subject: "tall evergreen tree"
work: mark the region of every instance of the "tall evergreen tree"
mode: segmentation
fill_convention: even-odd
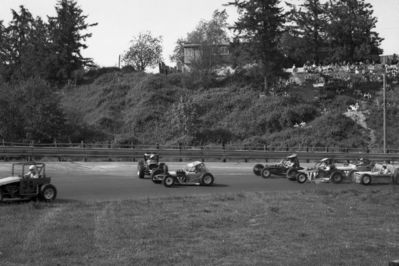
[[[272,76],[281,71],[282,66],[283,56],[278,46],[283,32],[283,25],[285,21],[285,15],[282,8],[280,6],[280,0],[236,0],[227,4],[238,8],[239,16],[238,21],[235,22],[233,28],[237,33],[237,37],[243,42],[247,43],[248,50],[253,60],[259,62],[262,68],[264,80],[264,86],[266,93],[268,90],[268,85]]]
[[[306,54],[308,60],[310,59],[318,64],[320,60],[321,50],[327,47],[326,39],[327,11],[327,5],[320,2],[320,0],[306,0],[297,8],[295,5],[289,4],[292,9],[290,18],[293,23],[292,27],[292,32],[295,36],[303,39],[303,46],[297,48],[303,50],[302,54]]]
[[[86,21],[88,16],[83,14],[82,9],[77,4],[76,0],[59,0],[56,7],[56,11],[57,15],[54,17],[49,17],[49,23],[50,37],[52,45],[51,48],[53,55],[51,59],[50,79],[59,83],[65,82],[71,78],[74,71],[93,64],[92,59],[83,57],[81,53],[82,49],[88,48],[85,42],[92,34],[86,31],[91,27],[97,25],[97,23],[89,24]]]
[[[382,40],[383,40],[375,30],[377,21],[377,18],[373,14],[373,8],[371,4],[367,3],[363,0],[329,0],[329,16],[328,36],[331,48],[331,58],[336,61],[349,61],[351,62],[370,59],[381,54],[382,50],[379,48]]]

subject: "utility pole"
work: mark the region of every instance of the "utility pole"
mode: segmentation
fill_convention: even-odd
[[[118,55],[118,68],[121,68],[121,55]]]
[[[383,76],[383,152],[384,154],[387,153],[386,144],[387,144],[386,141],[386,73],[384,73]]]

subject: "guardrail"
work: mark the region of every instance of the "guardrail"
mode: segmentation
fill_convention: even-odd
[[[67,157],[76,160],[89,160],[89,158],[114,159],[122,159],[132,161],[138,160],[142,158],[144,153],[155,152],[159,154],[163,160],[167,159],[172,160],[183,160],[196,159],[205,161],[214,160],[221,161],[254,160],[265,161],[279,159],[283,158],[288,155],[295,152],[301,160],[311,161],[315,161],[325,157],[333,158],[339,160],[352,160],[361,157],[367,158],[378,161],[399,161],[399,153],[378,153],[356,152],[312,151],[297,151],[292,149],[287,151],[251,150],[244,150],[240,149],[234,150],[222,148],[196,148],[192,147],[186,149],[173,147],[169,148],[158,149],[153,147],[145,148],[141,147],[137,148],[103,148],[81,147],[55,147],[9,146],[0,146],[0,159],[19,158],[30,160],[33,158],[54,157],[64,161]]]

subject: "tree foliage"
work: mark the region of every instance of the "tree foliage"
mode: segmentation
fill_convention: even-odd
[[[34,18],[32,14],[24,6],[20,6],[19,11],[12,10],[12,18],[7,27],[0,21],[0,75],[3,81],[11,81],[15,82],[35,77],[44,79],[58,85],[64,84],[73,77],[73,72],[88,66],[92,63],[92,59],[84,58],[81,54],[81,50],[87,48],[84,42],[92,35],[86,32],[88,28],[97,24],[86,24],[87,16],[83,15],[83,11],[78,7],[76,2],[72,0],[60,0],[56,7],[57,16],[53,17],[49,17],[47,23],[39,17]]]
[[[57,16],[49,18],[49,31],[51,43],[50,46],[51,51],[50,76],[50,80],[64,82],[72,78],[73,72],[87,66],[91,66],[93,63],[92,59],[88,58],[84,58],[81,54],[82,50],[87,48],[85,41],[93,35],[87,32],[89,28],[97,25],[97,23],[88,24],[86,21],[88,16],[83,14],[83,10],[78,6],[76,0],[59,0],[56,7]]]
[[[331,59],[337,61],[348,61],[353,62],[368,59],[373,59],[372,56],[381,54],[380,44],[383,39],[379,37],[379,35],[374,29],[376,28],[377,18],[373,16],[373,12],[372,5],[362,0],[330,0],[328,13],[329,23],[327,30],[330,45],[333,49],[331,51]]]
[[[290,33],[296,37],[300,37],[303,41],[300,46],[296,46],[298,50],[302,50],[301,54],[306,55],[307,59],[314,61],[317,65],[320,60],[320,55],[321,49],[326,47],[326,43],[327,9],[327,4],[322,4],[320,0],[304,0],[303,4],[299,5],[299,9],[294,5],[290,4],[288,6],[292,8],[290,18],[292,24]],[[290,45],[297,45],[297,43],[293,44]]]
[[[193,31],[189,32],[185,38],[178,38],[171,60],[179,64],[184,64],[184,44],[193,44],[198,45],[198,54],[200,55],[190,62],[195,70],[208,73],[213,71],[215,67],[223,62],[223,57],[221,56],[220,45],[228,45],[229,41],[227,20],[228,16],[225,10],[220,11],[216,9],[213,13],[212,17],[209,21],[203,20],[199,22],[199,23]]]
[[[1,102],[0,109],[0,137],[9,141],[21,141],[51,142],[55,139],[64,139],[66,126],[65,125],[65,116],[60,105],[60,99],[49,84],[43,80],[39,79],[31,79],[14,85],[6,84],[0,87]]]
[[[154,66],[158,64],[162,59],[162,37],[160,36],[156,37],[152,36],[151,32],[147,32],[138,34],[138,36],[134,37],[128,50],[124,55],[123,59],[126,64],[134,67],[138,71],[144,71],[148,67]]]
[[[239,17],[232,27],[241,41],[246,44],[246,48],[254,61],[260,63],[263,71],[265,91],[268,91],[268,87],[269,79],[275,74],[280,72],[282,66],[283,56],[279,48],[279,42],[284,29],[285,15],[282,8],[279,5],[281,0],[236,0],[227,4],[238,8]]]

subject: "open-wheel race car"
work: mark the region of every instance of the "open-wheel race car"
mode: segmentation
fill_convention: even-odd
[[[165,173],[158,174],[153,176],[153,181],[157,181],[159,183],[163,183],[167,187],[171,187],[175,185],[197,185],[210,186],[214,183],[215,177],[209,172],[204,163],[199,161],[194,161],[196,162],[188,163],[184,169],[180,169],[175,171],[169,171]]]
[[[349,174],[353,168],[352,166],[337,167],[335,164],[333,159],[329,158],[324,158],[317,162],[314,167],[298,171],[296,178],[299,183],[304,183],[307,181],[314,181],[318,180],[322,182],[331,182],[337,184],[343,182],[343,180],[349,176]]]
[[[370,171],[363,171],[355,172],[353,175],[353,182],[356,183],[366,185],[370,185],[373,183],[388,183],[397,184],[399,180],[399,168],[395,168],[391,165],[378,165],[376,164],[374,168]]]
[[[354,177],[354,173],[361,171],[372,171],[373,167],[374,169],[375,164],[374,162],[366,158],[361,158],[357,160],[348,164],[347,166],[341,167],[345,172],[347,177],[348,177],[351,179],[355,178]]]
[[[0,201],[7,199],[39,199],[47,202],[54,201],[57,195],[57,190],[54,185],[51,184],[51,177],[46,176],[45,165],[44,163],[27,162],[23,163],[12,163],[11,176],[3,178],[0,178]]]
[[[281,161],[280,163],[271,165],[267,164],[266,165],[260,164],[256,164],[253,168],[254,175],[261,176],[264,178],[268,178],[273,175],[282,176],[286,177],[291,180],[295,180],[297,175],[298,171],[303,169],[304,168],[300,167],[300,163],[297,154],[291,154]]]
[[[165,163],[160,163],[159,160],[159,155],[156,153],[145,153],[144,156],[144,160],[140,160],[138,163],[137,168],[137,174],[140,179],[142,179],[146,177],[152,177],[156,172],[156,174],[165,173],[168,171],[167,166]]]

